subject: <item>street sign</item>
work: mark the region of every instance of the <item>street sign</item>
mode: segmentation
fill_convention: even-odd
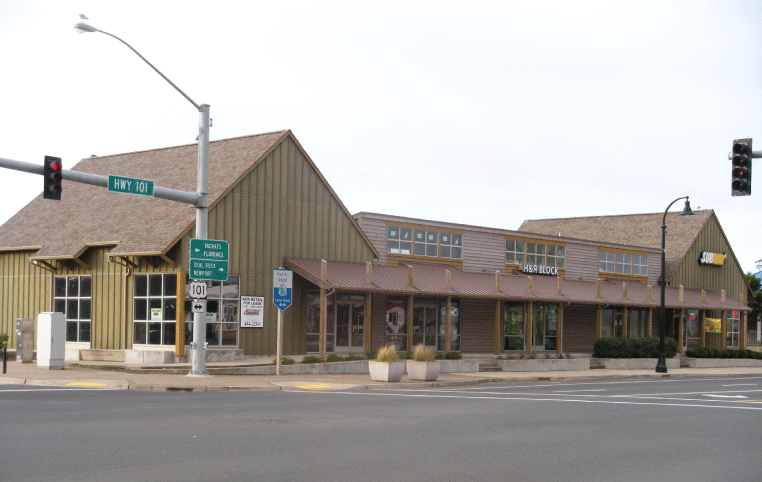
[[[192,313],[205,313],[206,311],[207,302],[204,298],[204,300],[199,300],[197,299],[192,301]]]
[[[284,269],[275,269],[273,275],[273,303],[282,311],[289,307],[292,302],[292,287],[293,271]]]
[[[113,175],[108,175],[108,191],[115,192],[142,195],[149,196],[153,196],[154,192],[154,181],[144,180]]]
[[[190,294],[191,299],[207,299],[207,284],[202,281],[192,281],[189,286]]]
[[[200,280],[217,280],[224,281],[228,279],[228,261],[210,261],[196,260],[190,259],[190,271],[189,275],[191,279]]]
[[[222,240],[214,240],[190,239],[190,271],[189,275],[191,279],[200,280],[227,280],[229,262],[228,258],[229,250],[229,242]]]

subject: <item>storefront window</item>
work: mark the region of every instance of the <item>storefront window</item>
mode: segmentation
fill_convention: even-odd
[[[387,299],[386,316],[385,343],[393,345],[399,350],[406,350],[406,338],[407,334],[406,315],[406,303],[404,299],[400,298],[391,298]]]
[[[600,334],[601,338],[618,338],[623,336],[623,308],[603,308],[601,311],[601,332]]]
[[[726,344],[728,348],[739,348],[740,344],[740,311],[728,311],[727,315],[726,332]]]
[[[309,353],[318,353],[320,350],[319,344],[320,330],[320,291],[308,291],[307,296],[307,314],[306,337],[306,351]],[[335,308],[334,302],[335,296],[327,296],[326,301],[327,320],[326,349],[329,352],[334,352],[335,342],[334,318]]]
[[[533,344],[537,349],[542,350],[551,351],[556,349],[556,344],[558,312],[558,305],[554,303],[537,303],[533,305]]]
[[[648,309],[637,309],[628,309],[628,325],[629,337],[646,337],[647,335]]]
[[[460,351],[460,333],[459,310],[459,300],[451,299],[450,308],[450,351]],[[446,299],[439,299],[439,324],[437,346],[437,350],[441,351],[445,351],[446,335],[446,323],[447,303]]]
[[[66,342],[90,342],[91,332],[92,276],[57,276],[54,282],[54,310],[64,314],[66,322]]]
[[[215,281],[207,280],[206,334],[205,339],[210,347],[219,346],[238,346],[238,335],[240,320],[239,312],[240,302],[240,284],[238,276],[229,276],[226,281]],[[193,338],[193,317],[189,287],[190,279],[186,282],[185,297],[186,330],[185,341],[187,345]],[[173,342],[164,344],[175,344]]]
[[[176,288],[177,277],[176,273],[156,273],[154,274],[135,274],[134,279],[133,310],[133,343],[139,345],[175,345],[176,309],[177,297]]]
[[[507,303],[505,308],[504,317],[504,325],[505,337],[504,350],[512,350],[521,351],[525,350],[525,327],[526,309],[524,303]]]

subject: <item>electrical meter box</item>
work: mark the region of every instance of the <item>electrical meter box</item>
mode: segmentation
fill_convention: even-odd
[[[63,313],[51,312],[43,312],[38,315],[37,324],[37,363],[38,367],[44,367],[50,369],[64,369],[65,347],[65,318]]]
[[[30,363],[33,361],[34,345],[34,322],[30,319],[22,319],[20,318],[16,320],[16,342],[16,361],[22,363]]]

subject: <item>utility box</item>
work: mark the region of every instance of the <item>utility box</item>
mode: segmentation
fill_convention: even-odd
[[[63,313],[51,312],[43,312],[38,315],[37,324],[37,363],[38,367],[44,367],[50,369],[63,369],[65,356],[65,318]]]
[[[34,347],[34,322],[30,319],[19,319],[16,320],[16,361],[22,363],[30,363],[33,361]]]

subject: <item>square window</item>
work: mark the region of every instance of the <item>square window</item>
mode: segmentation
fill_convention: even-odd
[[[162,296],[162,274],[150,274],[149,277],[149,296]]]
[[[143,297],[147,296],[147,275],[135,275],[134,282],[134,296],[139,296]]]
[[[399,239],[399,228],[393,227],[388,227],[388,239],[400,240]]]
[[[403,240],[410,241],[412,236],[412,229],[408,228],[400,228],[400,239]]]

